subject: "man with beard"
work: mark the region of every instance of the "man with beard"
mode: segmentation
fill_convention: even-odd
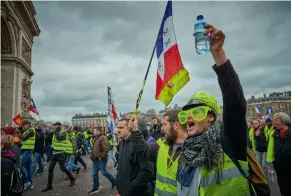
[[[76,180],[66,166],[66,155],[65,153],[67,148],[71,145],[69,142],[69,138],[66,131],[61,129],[61,125],[62,126],[60,122],[57,122],[53,124],[53,129],[52,150],[52,154],[49,166],[48,182],[46,187],[40,191],[45,192],[52,190],[53,189],[52,185],[54,174],[54,169],[57,162],[58,162],[61,170],[63,172],[67,175],[70,180],[70,186],[74,186]]]
[[[160,144],[158,152],[157,161],[156,168],[157,166],[156,180],[155,191],[155,195],[161,196],[172,195],[177,195],[177,189],[176,185],[177,185],[176,179],[178,167],[179,156],[181,152],[181,148],[183,143],[187,136],[186,128],[179,123],[178,118],[178,113],[181,111],[176,109],[168,112],[163,116],[163,120],[162,127],[164,131],[165,135],[165,140]]]

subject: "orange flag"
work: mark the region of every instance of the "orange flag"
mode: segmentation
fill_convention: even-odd
[[[12,119],[13,123],[14,122],[19,126],[20,126],[23,120],[21,117],[20,113],[13,118]]]

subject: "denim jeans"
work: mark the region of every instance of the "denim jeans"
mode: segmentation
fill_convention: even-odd
[[[28,182],[32,183],[32,175],[31,168],[32,160],[32,156],[33,150],[26,150],[28,151],[24,151],[20,154],[22,155],[21,160],[21,166],[20,170],[22,175],[22,179],[23,183],[27,183]]]
[[[109,158],[111,158],[113,160],[114,164],[117,162],[116,157],[115,157],[113,149],[111,150],[110,150],[108,154]]]
[[[85,153],[89,154],[88,146],[88,142],[86,139],[83,143],[83,148],[85,152]]]
[[[39,164],[39,173],[43,173],[44,171],[44,167],[42,159],[41,153],[35,152],[34,155],[34,160],[31,166],[32,167],[31,171],[32,169],[32,176],[34,175],[37,164]]]
[[[95,161],[97,162],[93,162],[92,174],[93,180],[93,190],[98,189],[99,189],[99,175],[98,177],[99,169],[103,175],[104,176],[113,184],[115,184],[116,179],[107,171],[106,165],[106,161]]]
[[[255,156],[257,160],[260,164],[263,169],[264,169],[264,168],[266,164],[266,152],[260,152],[256,151],[255,154]]]
[[[72,170],[77,170],[78,168],[78,166],[74,164],[75,158],[76,157],[72,156],[68,158],[67,167],[70,172],[74,171]]]

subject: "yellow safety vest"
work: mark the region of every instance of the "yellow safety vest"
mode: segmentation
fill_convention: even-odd
[[[21,149],[26,150],[33,150],[35,146],[35,142],[36,134],[35,129],[32,127],[28,128],[27,130],[25,130],[23,134],[25,134],[31,130],[33,130],[34,134],[34,136],[27,139],[28,140],[22,141],[22,145]]]
[[[270,136],[274,133],[274,129],[275,130],[273,125],[269,128],[268,128],[267,124],[264,128],[265,133],[267,133],[267,141],[268,143]]]
[[[164,143],[164,139],[163,138],[159,138],[156,142],[157,145],[160,146],[161,146],[162,143]]]
[[[88,131],[84,131],[84,135],[85,139],[88,139],[89,137],[88,133],[86,132]]]
[[[67,144],[67,146],[65,152],[69,154],[72,154],[73,152],[73,143],[72,143],[70,138],[76,137],[74,136],[69,137],[68,134],[66,138]]]
[[[60,141],[56,139],[55,134],[53,135],[52,144],[53,149],[59,151],[65,151],[65,153],[69,145],[68,142],[68,137],[67,132],[66,134],[66,140]],[[62,135],[62,133],[67,131],[64,130],[61,130],[60,132]]]
[[[217,181],[217,171],[213,170],[209,171],[204,168],[200,168],[200,177],[199,196],[236,196],[250,196],[249,184],[248,180],[242,176],[240,172],[236,166],[230,158],[224,153],[224,159],[223,168],[221,172],[221,175],[219,183]],[[249,173],[248,166],[248,162],[238,160],[241,166],[245,173]]]
[[[108,140],[110,146],[113,146],[113,134],[112,137],[109,141],[109,138]],[[108,133],[106,135],[108,139],[108,137],[108,135],[112,133]]]
[[[177,195],[177,185],[176,176],[178,168],[179,157],[174,161],[170,167],[169,169],[168,166],[168,160],[169,146],[163,142],[160,144],[157,161],[157,170],[156,177],[155,196],[173,196]]]
[[[275,153],[274,136],[273,138],[274,130],[270,135],[268,145],[266,158],[266,162],[271,163],[275,161]]]
[[[249,138],[252,144],[252,148],[254,152],[256,151],[256,147],[255,134],[254,128],[251,128],[249,131]],[[265,129],[263,130],[266,138],[267,143],[268,141],[268,131]]]

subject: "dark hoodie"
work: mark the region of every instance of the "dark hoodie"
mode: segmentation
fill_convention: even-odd
[[[149,149],[145,141],[141,132],[137,131],[132,133],[127,140],[123,140],[120,145],[119,152],[119,157],[118,172],[116,182],[118,193],[122,196],[151,196],[152,194],[151,182],[154,178],[154,166],[150,159],[150,154]]]
[[[44,133],[42,129],[35,129],[36,133],[36,137],[35,144],[34,152],[41,153],[41,154],[44,153],[45,137]]]
[[[11,150],[1,150],[1,195],[5,196],[9,195],[11,178],[12,178],[12,174],[14,169],[13,166],[16,162],[15,155]],[[13,177],[12,188],[15,183],[16,185],[16,179],[17,178]]]

